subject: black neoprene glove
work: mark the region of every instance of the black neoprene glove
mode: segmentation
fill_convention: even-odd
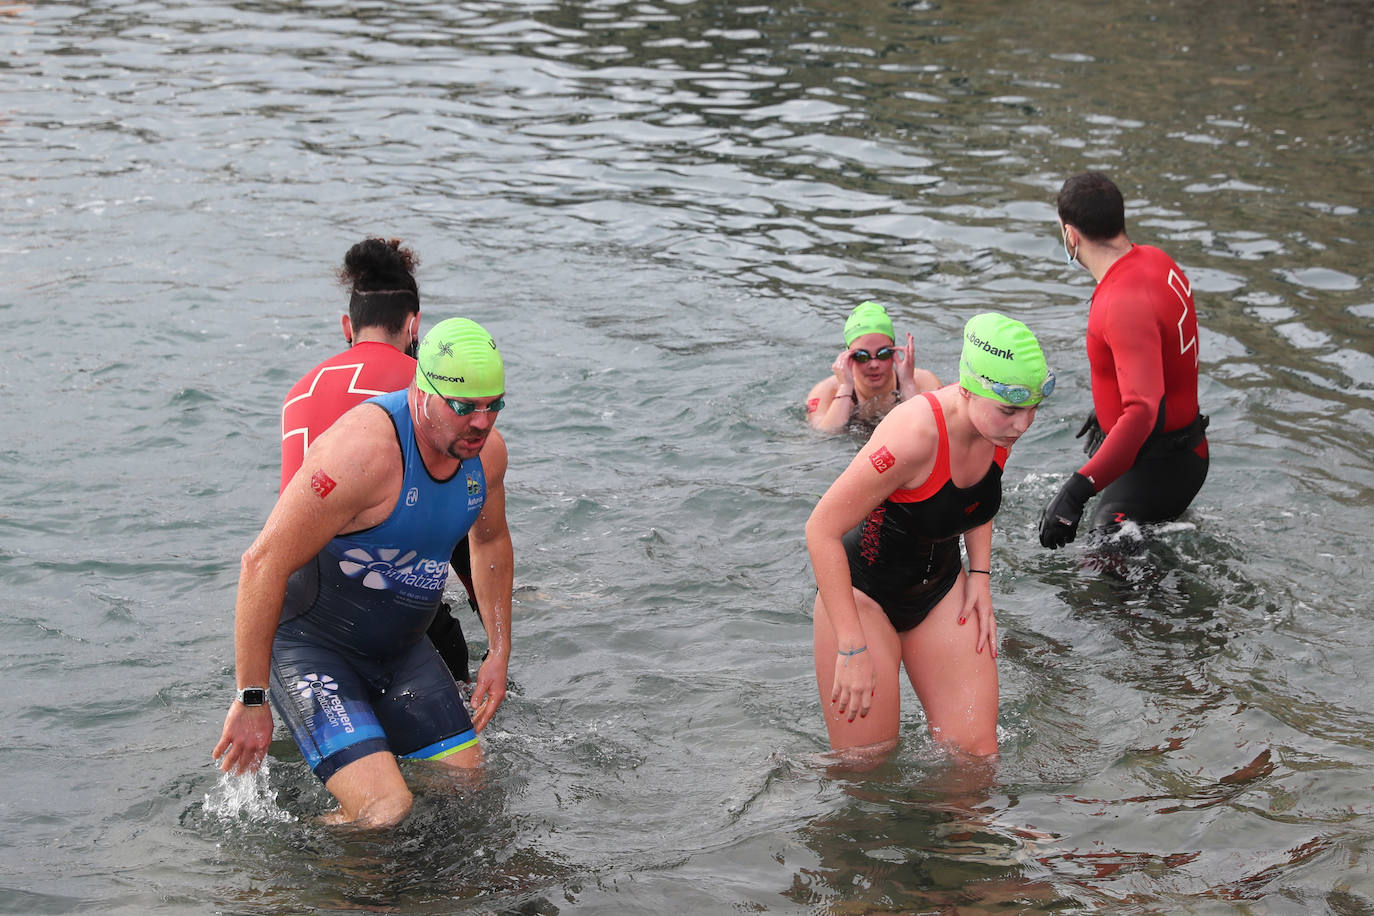
[[[1094,409],[1088,415],[1075,437],[1080,439],[1087,434],[1088,438],[1084,445],[1084,452],[1089,458],[1093,457],[1105,440],[1105,434],[1097,420]]]
[[[1042,513],[1040,528],[1040,543],[1047,548],[1059,548],[1071,542],[1076,538],[1077,529],[1086,503],[1096,492],[1092,482],[1076,471],[1064,484]]]

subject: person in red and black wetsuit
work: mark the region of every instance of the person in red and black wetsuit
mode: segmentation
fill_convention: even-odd
[[[280,490],[284,490],[302,463],[310,444],[349,409],[372,397],[408,387],[416,373],[415,347],[419,338],[420,312],[418,288],[413,274],[419,258],[397,239],[370,238],[351,246],[338,273],[340,283],[350,290],[349,312],[340,318],[348,348],[326,359],[301,377],[285,396],[281,417],[282,445]],[[456,680],[471,681],[469,651],[459,620],[452,616],[450,605],[443,603],[428,633]],[[469,543],[466,537],[457,543],[450,566],[463,584],[471,607],[480,614],[470,569]]]
[[[1208,418],[1199,412],[1198,387],[1199,338],[1191,284],[1181,268],[1161,249],[1132,243],[1125,232],[1124,201],[1118,187],[1102,173],[1088,172],[1069,177],[1058,194],[1057,207],[1066,258],[1088,270],[1097,282],[1089,310],[1086,343],[1094,408],[1078,436],[1089,435],[1085,450],[1090,459],[1066,481],[1042,513],[1039,536],[1043,547],[1058,548],[1074,540],[1086,502],[1097,493],[1103,494],[1092,516],[1091,528],[1111,530],[1126,522],[1147,523],[1174,520],[1186,510],[1206,479],[1210,454],[1205,434]]]

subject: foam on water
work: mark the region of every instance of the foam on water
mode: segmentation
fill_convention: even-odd
[[[265,760],[256,772],[236,775],[221,773],[213,789],[204,795],[203,810],[207,817],[222,821],[248,823],[257,825],[294,822],[297,818],[277,804],[276,791],[272,788],[270,766]]]

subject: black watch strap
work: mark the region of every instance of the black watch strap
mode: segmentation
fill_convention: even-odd
[[[260,687],[245,687],[237,689],[236,699],[245,706],[254,707],[266,704],[267,692],[266,688]]]

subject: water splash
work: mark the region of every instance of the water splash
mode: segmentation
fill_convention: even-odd
[[[207,816],[218,820],[247,822],[257,824],[294,822],[297,818],[277,805],[275,791],[270,784],[270,769],[265,761],[257,772],[235,776],[222,773],[214,788],[204,796],[204,811]]]

